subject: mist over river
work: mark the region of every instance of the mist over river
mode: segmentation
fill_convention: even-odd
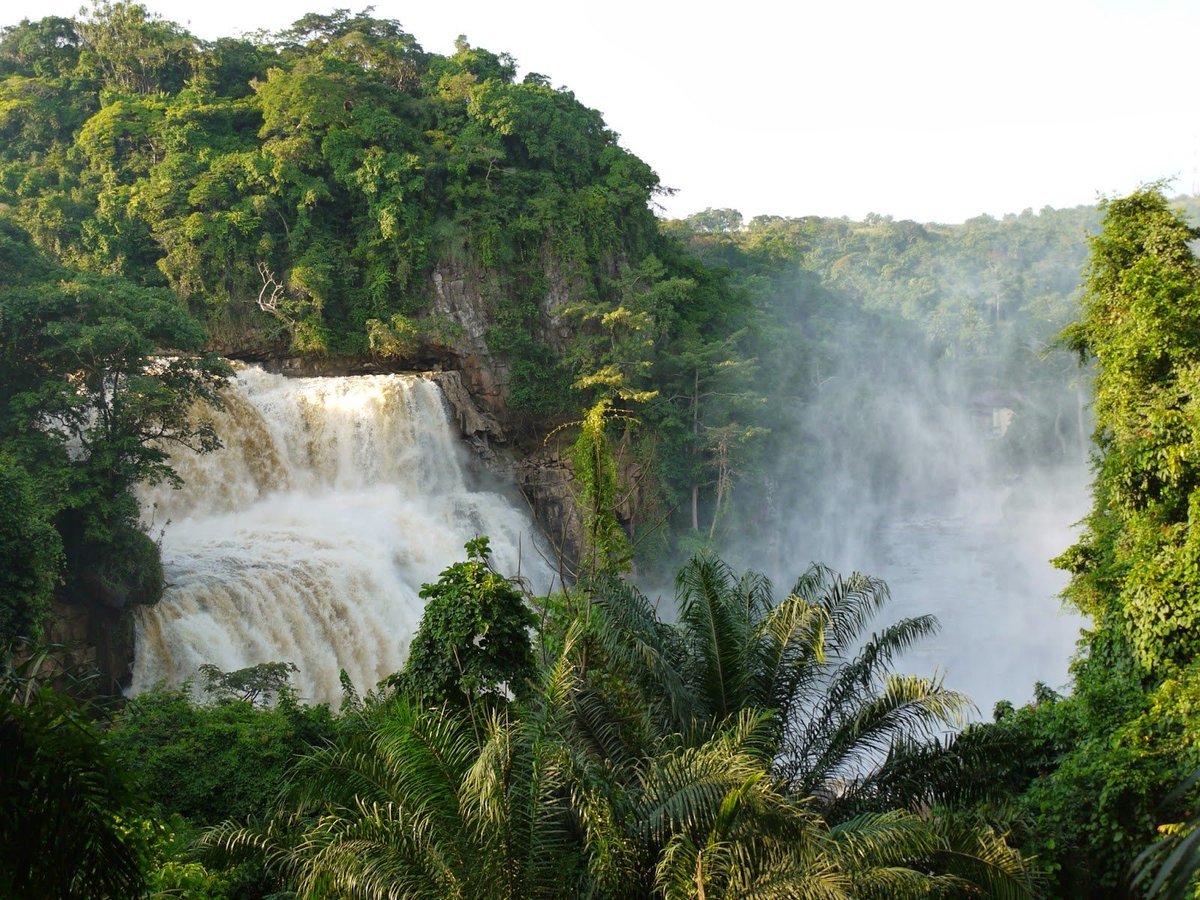
[[[1057,598],[1068,577],[1049,562],[1072,544],[1090,503],[1090,476],[1080,433],[1086,434],[1086,410],[1078,408],[1063,427],[1073,441],[1064,440],[1066,452],[1021,454],[1019,442],[1033,440],[1028,428],[1049,401],[1039,396],[980,398],[948,372],[933,369],[907,373],[890,381],[873,374],[848,372],[830,380],[801,412],[807,467],[790,481],[787,467],[777,473],[784,512],[779,558],[800,561],[819,560],[842,572],[858,570],[885,580],[893,600],[870,627],[876,631],[900,617],[933,613],[942,624],[938,637],[915,646],[896,663],[899,671],[944,676],[947,685],[968,694],[986,720],[996,700],[1029,701],[1036,680],[1061,689],[1068,683],[1068,664],[1084,620]],[[780,587],[796,573],[785,571]]]
[[[1067,664],[1084,619],[1063,607],[1057,596],[1067,582],[1067,574],[1052,567],[1048,561],[1069,546],[1088,504],[1086,468],[1080,466],[1030,474],[1007,483],[990,484],[954,497],[938,498],[924,507],[899,510],[868,525],[862,535],[834,537],[818,543],[813,555],[844,571],[856,568],[886,580],[893,600],[876,626],[901,617],[933,613],[942,625],[938,636],[913,648],[899,661],[898,669],[926,675],[943,674],[949,686],[967,693],[987,719],[996,700],[1028,701],[1036,680],[1061,689],[1067,680]]]

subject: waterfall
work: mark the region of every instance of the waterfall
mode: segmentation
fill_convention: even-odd
[[[545,589],[550,573],[535,551],[531,518],[505,495],[473,486],[440,387],[419,375],[382,375],[329,378],[285,378],[248,366],[240,370],[225,393],[225,409],[209,412],[225,447],[211,454],[174,453],[171,461],[184,483],[182,490],[160,485],[140,491],[144,518],[155,536],[160,532],[167,587],[161,603],[138,610],[132,693],[190,678],[206,662],[228,671],[267,661],[289,661],[298,665],[297,688],[302,698],[334,702],[340,697],[339,670],[344,669],[360,690],[401,667],[423,610],[419,589],[464,554],[463,543],[480,534],[490,537],[495,567],[507,574],[521,573]]]

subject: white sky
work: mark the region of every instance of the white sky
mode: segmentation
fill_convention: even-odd
[[[423,3],[376,0],[375,16],[397,19],[428,51],[450,53],[456,35],[465,33],[472,44],[516,56],[521,73],[537,70],[602,112],[625,146],[646,160],[677,194],[662,201],[672,216],[711,207],[734,207],[746,214],[862,216],[870,211],[926,221],[956,222],[968,217],[1093,202],[1098,195],[1126,192],[1146,181],[1173,177],[1176,192],[1198,190],[1195,41],[1200,32],[1200,3],[1177,0],[833,0],[827,2],[627,0],[429,0]],[[148,7],[205,38],[285,26],[307,11],[327,12],[334,5],[289,0],[147,0]],[[0,23],[78,11],[79,0],[1,0]]]

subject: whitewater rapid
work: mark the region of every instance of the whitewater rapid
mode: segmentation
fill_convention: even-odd
[[[451,563],[464,557],[463,543],[481,534],[490,537],[494,565],[505,574],[520,574],[545,587],[550,574],[534,548],[535,530],[529,515],[508,496],[475,486],[440,388],[432,381],[412,374],[289,379],[247,366],[230,382],[224,410],[210,412],[225,448],[211,454],[175,453],[171,461],[184,482],[182,490],[161,485],[141,491],[144,520],[161,542],[167,587],[161,603],[138,610],[132,693],[194,677],[199,666],[211,662],[226,672],[271,660],[297,664],[296,689],[305,700],[336,702],[340,697],[339,671],[344,669],[358,689],[368,688],[401,667],[424,608],[417,592]]]

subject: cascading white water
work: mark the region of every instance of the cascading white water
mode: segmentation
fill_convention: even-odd
[[[472,488],[440,387],[421,376],[392,375],[291,379],[248,367],[238,373],[226,394],[226,409],[212,414],[225,449],[205,455],[181,452],[171,460],[186,485],[179,491],[164,485],[142,491],[143,513],[153,529],[160,527],[167,588],[162,602],[139,611],[132,693],[163,683],[180,683],[206,662],[228,671],[267,661],[292,661],[300,668],[297,685],[301,697],[318,701],[337,701],[341,668],[361,690],[401,667],[423,611],[419,588],[464,554],[463,543],[479,534],[489,536],[497,569],[531,578],[545,588],[550,575],[533,548],[534,530],[529,516],[502,494]]]

